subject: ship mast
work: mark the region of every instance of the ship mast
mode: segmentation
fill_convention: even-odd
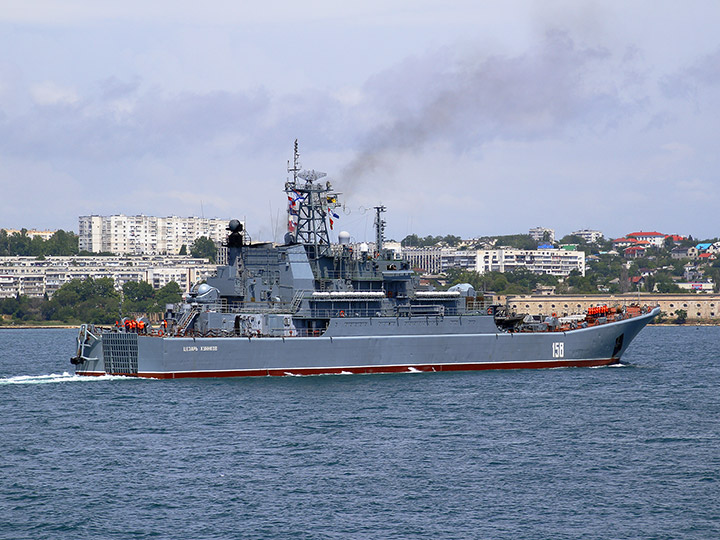
[[[374,207],[376,212],[374,223],[376,235],[376,250],[378,254],[381,254],[382,252],[384,240],[384,233],[386,222],[382,219],[381,214],[386,211],[386,207],[382,205]]]
[[[285,191],[288,198],[288,228],[289,240],[294,243],[305,244],[309,258],[316,259],[330,253],[330,241],[327,222],[328,217],[332,226],[332,216],[338,217],[333,210],[339,206],[338,193],[333,190],[331,183],[327,180],[324,184],[317,181],[327,176],[324,172],[302,169],[299,159],[298,143],[296,139],[292,167],[288,164],[288,173],[293,173],[293,178],[285,183]]]

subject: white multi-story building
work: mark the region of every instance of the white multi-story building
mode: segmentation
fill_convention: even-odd
[[[604,238],[603,232],[595,230],[583,229],[576,231],[572,232],[571,235],[578,236],[584,240],[588,243],[593,243]]]
[[[585,253],[580,251],[552,248],[554,249],[523,250],[515,248],[502,248],[493,250],[478,250],[476,272],[483,273],[492,271],[507,272],[522,268],[538,274],[549,274],[559,276],[567,276],[575,269],[584,277],[586,270]]]
[[[665,242],[665,239],[668,235],[654,231],[648,232],[639,231],[641,232],[634,232],[626,235],[627,238],[633,238],[639,241],[644,241],[655,247],[662,248]]]
[[[531,229],[530,229],[528,234],[537,242],[541,242],[546,240],[550,242],[555,242],[555,233],[554,229],[547,228],[543,227],[536,227]],[[545,237],[547,232],[547,238]]]
[[[138,282],[145,281],[157,289],[172,281],[176,282],[183,291],[188,291],[193,284],[206,278],[216,271],[216,266],[207,260],[185,256],[148,255],[138,256],[127,255],[122,257],[72,256],[50,256],[41,261],[34,257],[0,257],[0,298],[14,297],[19,294],[34,297],[50,296],[64,284],[74,279],[101,278],[111,278],[116,289],[120,290],[124,284],[131,281]]]
[[[184,244],[188,248],[198,238],[204,236],[209,238],[219,245],[225,239],[228,220],[196,217],[180,217],[126,216],[121,214],[110,216],[79,216],[79,250],[91,252],[107,252],[115,254],[178,254]]]
[[[507,247],[489,250],[459,250],[448,248],[431,247],[429,248],[403,248],[401,257],[411,263],[411,267],[421,269],[428,273],[440,273],[454,267],[483,273],[492,271],[507,272],[520,268],[524,268],[538,274],[550,274],[560,276],[567,276],[575,269],[584,276],[586,271],[585,252],[566,249],[551,249],[523,250]]]

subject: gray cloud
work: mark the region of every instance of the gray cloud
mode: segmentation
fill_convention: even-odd
[[[638,105],[619,97],[614,81],[601,79],[594,73],[608,70],[613,57],[607,49],[581,47],[563,32],[549,32],[536,52],[514,57],[486,55],[479,51],[457,53],[448,49],[422,58],[413,58],[373,78],[366,86],[367,101],[381,104],[375,115],[382,120],[363,138],[361,152],[344,168],[342,176],[350,180],[391,162],[396,152],[421,150],[427,144],[440,141],[449,143],[459,152],[478,148],[488,141],[500,138],[526,140],[555,136],[571,128],[581,127],[592,130],[604,130]]]
[[[673,99],[683,99],[693,101],[697,100],[699,92],[706,88],[710,88],[715,87],[720,84],[720,48],[715,51],[704,56],[691,65],[672,74],[666,76],[661,79],[659,83],[660,89],[666,97]]]

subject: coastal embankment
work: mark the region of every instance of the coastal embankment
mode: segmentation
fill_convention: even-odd
[[[611,295],[607,294],[591,295],[523,295],[499,297],[499,302],[503,304],[507,302],[513,311],[535,315],[555,313],[559,315],[578,313],[582,313],[590,307],[600,304],[605,304],[609,306],[636,304],[652,306],[659,305],[665,319],[675,319],[680,311],[685,311],[687,324],[703,324],[720,325],[720,294],[663,294],[633,293]]]

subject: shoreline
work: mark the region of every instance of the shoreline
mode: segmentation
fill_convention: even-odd
[[[4,329],[69,329],[78,328],[80,325],[0,325],[0,331]]]

